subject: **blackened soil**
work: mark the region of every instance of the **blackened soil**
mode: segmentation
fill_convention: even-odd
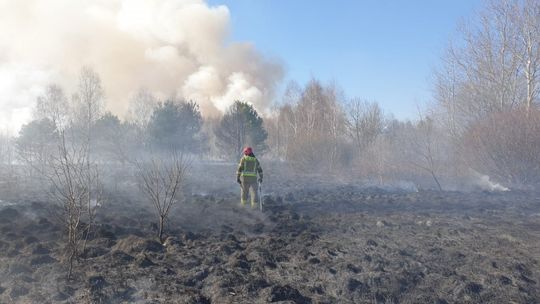
[[[89,236],[89,241],[76,264],[73,279],[67,281],[63,253],[62,228],[51,214],[52,207],[44,203],[19,202],[15,205],[0,207],[0,303],[364,303],[540,303],[540,196],[529,192],[485,193],[429,192],[388,192],[377,189],[357,189],[350,187],[338,187],[334,189],[314,191],[303,190],[265,198],[264,213],[237,206],[235,195],[195,196],[174,211],[168,224],[168,237],[164,245],[156,241],[153,211],[142,204],[116,199],[101,209],[97,226]]]

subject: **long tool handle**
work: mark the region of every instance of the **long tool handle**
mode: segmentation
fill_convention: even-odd
[[[263,207],[262,192],[262,187],[261,183],[258,183],[259,193],[259,205],[261,213],[263,211]]]

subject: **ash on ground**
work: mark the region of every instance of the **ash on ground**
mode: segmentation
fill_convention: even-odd
[[[263,213],[238,206],[238,193],[192,196],[176,208],[167,226],[167,239],[163,245],[156,241],[153,209],[128,199],[117,198],[103,207],[85,250],[76,264],[73,280],[67,280],[62,251],[62,228],[50,216],[51,205],[43,202],[21,201],[0,206],[0,303],[356,303],[540,303],[540,195],[531,192],[477,193],[387,191],[375,188],[361,189],[343,186],[314,190],[297,190],[279,195],[265,195]]]

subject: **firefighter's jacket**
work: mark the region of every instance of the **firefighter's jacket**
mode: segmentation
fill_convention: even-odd
[[[237,178],[242,177],[243,181],[248,182],[257,183],[257,173],[261,180],[263,176],[263,171],[258,160],[255,156],[244,155],[241,159],[238,166],[237,174]]]

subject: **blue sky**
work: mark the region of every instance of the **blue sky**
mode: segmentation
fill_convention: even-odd
[[[326,82],[335,81],[343,88],[348,97],[358,97],[379,102],[385,111],[391,113],[399,119],[414,119],[417,112],[417,105],[424,105],[431,100],[432,74],[450,40],[455,34],[459,22],[473,16],[474,12],[481,8],[482,0],[456,0],[452,1],[426,0],[361,0],[357,1],[257,0],[210,0],[211,5],[223,4],[229,8],[232,21],[232,40],[253,42],[259,50],[268,56],[277,58],[283,62],[286,70],[284,84],[293,79],[302,84],[314,77]]]

